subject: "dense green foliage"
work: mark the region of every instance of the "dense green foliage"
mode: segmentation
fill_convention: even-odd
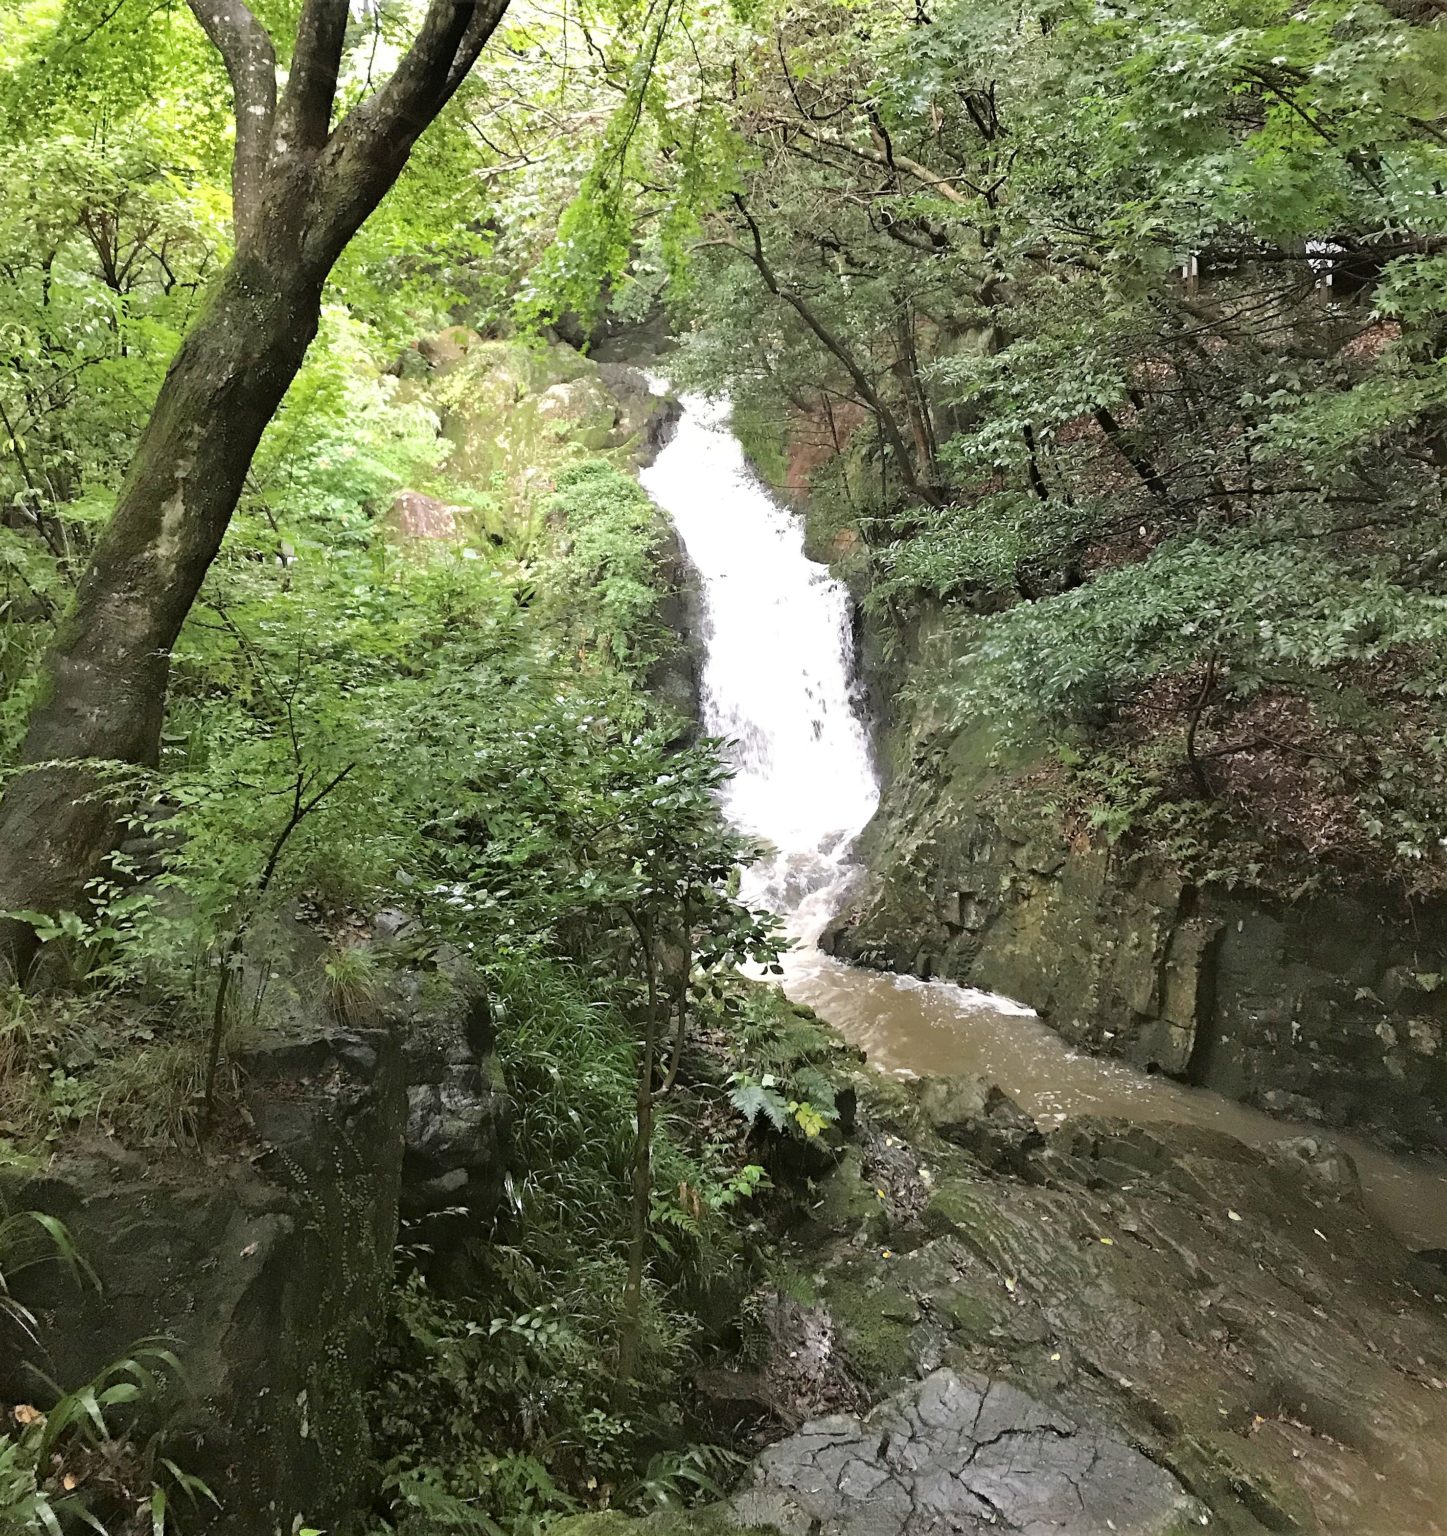
[[[635,111],[662,79],[632,65],[634,34],[672,45],[674,12],[602,17],[521,16],[335,273],[319,338],[257,454],[225,542],[174,652],[160,766],[111,774],[108,788],[129,810],[125,841],[87,911],[25,912],[42,939],[38,984],[5,996],[0,1024],[0,1147],[32,1160],[95,1128],[135,1145],[195,1147],[235,1134],[232,1083],[252,1039],[296,1004],[347,1027],[373,1017],[401,969],[424,978],[462,956],[489,988],[514,1126],[508,1203],[493,1232],[474,1232],[464,1275],[436,1282],[423,1236],[404,1234],[389,1365],[375,1408],[380,1513],[429,1528],[529,1529],[539,1515],[598,1502],[671,1502],[713,1487],[728,1455],[693,1444],[678,1407],[681,1381],[708,1333],[718,1268],[740,1256],[735,1216],[766,1181],[722,1086],[704,1114],[676,1081],[691,1029],[724,1022],[725,976],[739,959],[773,956],[772,929],[730,895],[730,875],[750,851],[721,824],[716,743],[689,744],[646,684],[678,643],[661,621],[660,517],[627,471],[637,444],[608,437],[618,408],[590,364],[538,339],[478,340],[557,305],[520,281],[554,234],[584,162],[602,141],[626,156],[634,127],[557,135],[560,114],[591,130],[620,80]],[[0,110],[7,124],[3,417],[0,763],[12,768],[43,653],[115,498],[163,372],[229,250],[230,125],[219,61],[184,11],[74,3],[12,5],[0,20]],[[0,1521],[72,1518],[45,1467],[69,1413],[65,1400],[0,1444]],[[405,7],[359,18],[349,70],[406,33]],[[119,1377],[93,1389],[102,1410],[130,1389]],[[399,937],[373,943],[372,918],[386,910]],[[408,507],[420,503],[433,536],[409,532]]]
[[[522,1531],[571,1508],[678,1502],[727,1473],[727,1453],[694,1444],[683,1382],[753,1272],[747,1217],[770,1134],[809,1142],[836,1118],[827,1038],[728,976],[739,959],[771,957],[776,936],[730,892],[745,847],[719,823],[717,743],[691,743],[648,691],[675,642],[663,622],[663,540],[597,369],[567,348],[668,313],[683,344],[668,365],[677,383],[731,391],[740,428],[768,479],[811,494],[814,532],[866,591],[873,624],[905,653],[922,620],[964,636],[957,673],[914,678],[954,729],[979,721],[1095,834],[1160,849],[1204,879],[1276,883],[1371,873],[1420,891],[1443,885],[1447,604],[1442,512],[1447,44],[1436,16],[1341,0],[1291,10],[1271,0],[874,6],[657,0],[564,11],[521,7],[334,273],[318,339],[253,463],[235,519],[175,650],[160,765],[113,775],[127,837],[87,911],[35,912],[43,986],[2,999],[0,1147],[39,1158],[83,1127],[188,1148],[224,1127],[248,1041],[281,1010],[265,978],[292,963],[297,924],[325,951],[310,1004],[348,1026],[380,1006],[394,978],[463,955],[489,986],[515,1124],[508,1208],[466,1246],[465,1278],[438,1273],[425,1233],[409,1233],[376,1418],[384,1518],[420,1530]],[[231,114],[220,62],[184,9],[131,0],[12,0],[0,10],[0,338],[0,773],[10,774],[48,645],[115,499],[162,376],[230,251]],[[412,24],[406,4],[354,15],[342,96],[354,101]],[[42,1496],[34,1432],[0,1439],[0,1515]],[[408,531],[404,491],[426,504],[436,537]],[[258,7],[288,28],[296,7]],[[371,938],[385,909],[397,940]]]

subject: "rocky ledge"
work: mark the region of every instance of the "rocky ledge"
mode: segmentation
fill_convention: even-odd
[[[136,1150],[99,1136],[67,1147],[40,1169],[0,1166],[0,1210],[39,1211],[63,1221],[88,1268],[39,1263],[19,1276],[13,1292],[38,1318],[34,1336],[5,1333],[0,1350],[0,1403],[48,1403],[52,1383],[75,1390],[147,1340],[161,1338],[180,1361],[182,1374],[142,1410],[137,1438],[163,1428],[168,1447],[219,1500],[184,1511],[185,1529],[225,1536],[288,1536],[305,1524],[335,1528],[369,1498],[374,1477],[365,1399],[383,1333],[401,1210],[445,1264],[456,1243],[483,1227],[502,1194],[509,1106],[493,1060],[486,994],[459,963],[406,975],[357,1027],[340,1023],[317,1004],[315,986],[278,979],[277,1024],[240,1063],[240,1091],[205,1147]]]
[[[814,1421],[758,1458],[755,1485],[734,1499],[731,1511],[740,1524],[769,1527],[793,1536],[930,1536],[945,1530],[959,1536],[1096,1536],[1103,1531],[1172,1534],[1209,1521],[1207,1515],[1170,1475],[1103,1428],[1084,1426],[1004,1382],[942,1368],[879,1406],[863,1420],[838,1415]]]
[[[1332,1148],[1309,1160],[1291,1143],[1254,1151],[1215,1131],[1082,1119],[1043,1134],[998,1090],[969,1079],[896,1084],[858,1072],[859,1128],[782,1231],[773,1284],[754,1301],[765,1332],[759,1370],[700,1378],[718,1414],[768,1440],[743,1491],[722,1505],[645,1522],[669,1535],[750,1526],[794,1536],[959,1536],[987,1531],[1029,1536],[1172,1536],[1203,1527],[1232,1535],[1447,1536],[1447,1276],[1374,1223]],[[567,1536],[624,1536],[620,1516],[584,1516]]]

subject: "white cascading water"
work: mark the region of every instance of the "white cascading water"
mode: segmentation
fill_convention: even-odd
[[[703,711],[706,730],[729,741],[736,773],[725,795],[725,812],[736,827],[776,849],[749,876],[747,896],[780,912],[793,913],[807,895],[832,886],[845,871],[850,845],[878,806],[878,786],[866,733],[851,697],[851,603],[845,587],[804,555],[802,524],[771,497],[748,466],[741,445],[728,428],[728,404],[689,396],[675,436],[641,478],[650,494],[669,514],[703,583],[706,617]]]
[[[1258,1146],[1291,1133],[1291,1126],[1237,1103],[1071,1050],[1026,1007],[974,989],[859,969],[820,952],[813,939],[845,897],[853,841],[878,806],[879,790],[864,726],[852,699],[853,653],[850,600],[843,586],[803,554],[803,526],[757,481],[728,425],[728,404],[687,396],[677,433],[642,477],[645,488],[670,516],[701,579],[705,604],[704,724],[729,742],[735,772],[723,804],[732,823],[776,850],[746,877],[744,897],[785,915],[797,943],[784,959],[782,985],[792,999],[811,1006],[868,1054],[875,1067],[907,1074],[978,1073],[999,1085],[1044,1125],[1078,1114],[1105,1114],[1141,1121],[1172,1120],[1216,1127]],[[1357,1163],[1369,1205],[1413,1246],[1447,1247],[1447,1171],[1391,1158],[1373,1146],[1337,1135]]]

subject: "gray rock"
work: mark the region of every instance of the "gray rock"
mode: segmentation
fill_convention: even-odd
[[[1021,1172],[1029,1154],[1044,1142],[1035,1122],[999,1087],[978,1076],[921,1079],[915,1090],[924,1119],[945,1139],[969,1151],[986,1166],[1002,1171]]]
[[[11,1209],[44,1211],[62,1220],[101,1284],[84,1285],[59,1265],[40,1264],[22,1274],[17,1290],[39,1319],[36,1343],[8,1335],[0,1352],[0,1398],[45,1402],[45,1379],[71,1390],[144,1341],[162,1335],[183,1364],[184,1376],[142,1417],[140,1437],[164,1424],[178,1460],[209,1484],[222,1506],[186,1512],[187,1529],[225,1536],[286,1536],[303,1522],[331,1525],[356,1506],[367,1490],[369,1437],[364,1394],[374,1369],[391,1277],[405,1105],[400,1054],[388,1034],[332,1031],[265,1042],[245,1062],[253,1136],[208,1150],[137,1153],[101,1139],[68,1148],[39,1175],[0,1168],[0,1203]]]
[[[997,1536],[1098,1536],[1110,1530],[1140,1536],[1175,1536],[1201,1523],[1204,1511],[1169,1474],[1104,1429],[1080,1424],[1005,1382],[943,1368],[885,1402],[862,1420],[839,1415],[813,1421],[763,1453],[756,1464],[755,1485],[733,1499],[733,1515],[743,1525],[772,1527],[791,1536]]]
[[[401,1031],[407,1083],[407,1112],[401,1195],[402,1216],[411,1221],[465,1208],[471,1225],[489,1220],[502,1198],[510,1105],[492,1053],[493,1025],[487,993],[482,983],[461,964],[447,964],[427,979],[404,974],[389,1012]]]
[[[1299,1136],[1283,1139],[1269,1145],[1264,1149],[1273,1160],[1290,1169],[1303,1171],[1321,1185],[1345,1197],[1356,1199],[1361,1198],[1361,1181],[1356,1165],[1352,1157],[1329,1139],[1313,1136]]]

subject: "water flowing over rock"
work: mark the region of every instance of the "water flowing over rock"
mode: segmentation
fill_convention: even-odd
[[[675,435],[641,481],[672,519],[704,586],[703,621],[707,652],[702,679],[703,721],[708,732],[729,739],[736,773],[725,795],[726,812],[740,828],[772,844],[777,854],[749,875],[749,894],[781,910],[793,910],[808,894],[840,878],[854,837],[873,813],[878,797],[868,740],[853,693],[850,601],[845,588],[804,554],[802,523],[773,499],[749,468],[737,439],[727,430],[727,404],[689,397]]]

